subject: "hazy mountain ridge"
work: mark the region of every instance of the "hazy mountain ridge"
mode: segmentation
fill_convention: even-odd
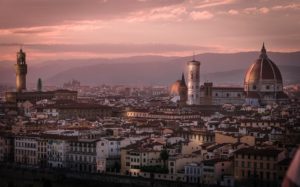
[[[181,72],[185,71],[186,66],[186,62],[192,59],[192,57],[174,57],[152,56],[136,56],[131,57],[112,59],[107,59],[63,60],[49,61],[33,65],[28,64],[28,82],[34,84],[40,76],[46,84],[55,84],[62,85],[62,83],[72,79],[80,80],[84,84],[96,85],[105,83],[110,84],[147,84],[164,85],[169,84],[180,78]],[[201,82],[206,80],[214,82],[216,84],[237,84],[241,85],[243,81],[246,69],[257,59],[259,52],[242,52],[240,53],[225,54],[215,53],[208,53],[196,55],[195,58],[201,62]],[[290,83],[295,83],[300,82],[298,72],[300,72],[300,52],[287,53],[269,52],[268,55],[280,68],[285,82]],[[0,83],[14,84],[15,79],[14,62],[0,62]]]

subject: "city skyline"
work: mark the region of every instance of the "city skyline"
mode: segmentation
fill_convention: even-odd
[[[168,1],[160,0],[156,1],[138,0],[119,1],[109,0],[98,1],[93,0],[88,3],[81,1],[54,1],[38,1],[30,0],[24,1],[8,0],[2,0],[0,11],[0,48],[2,52],[0,56],[1,60],[15,61],[15,52],[21,45],[29,53],[28,60],[32,62],[38,62],[44,59],[54,60],[59,59],[111,58],[128,56],[143,55],[184,56],[191,54],[193,50],[197,53],[213,52],[224,53],[246,51],[255,51],[260,47],[262,42],[266,42],[268,46],[273,46],[268,50],[283,52],[299,51],[299,33],[300,23],[298,19],[300,7],[299,1],[272,1],[264,0],[248,1],[236,0],[188,1],[174,0]]]
[[[300,32],[300,0],[84,0],[0,0],[0,187],[89,187],[104,186],[167,187],[171,186],[190,187],[215,187],[300,186],[299,176],[300,172]]]

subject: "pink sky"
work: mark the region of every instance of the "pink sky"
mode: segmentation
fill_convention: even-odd
[[[264,40],[269,51],[300,51],[300,0],[294,0],[169,0],[20,0],[0,0],[0,61],[9,60],[15,60],[16,52],[22,43],[24,49],[27,53],[28,59],[33,62],[39,62],[52,59],[93,58],[102,57],[110,58],[135,55],[175,55],[179,56],[190,55],[195,51],[196,53],[213,52],[230,52],[259,50]]]

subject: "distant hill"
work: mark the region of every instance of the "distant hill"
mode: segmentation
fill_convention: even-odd
[[[79,80],[84,84],[96,85],[105,83],[110,84],[144,84],[167,85],[180,78],[181,72],[185,71],[187,61],[191,60],[191,57],[174,57],[152,56],[136,56],[134,57],[111,59],[106,59],[64,60],[48,61],[33,65],[29,62],[28,79],[29,84],[36,84],[36,81],[40,76],[46,84],[56,84],[61,85],[65,82],[71,79],[75,79]],[[240,53],[225,54],[215,53],[208,53],[196,55],[196,59],[201,61],[201,81],[207,80],[215,83],[213,84],[227,84],[242,85],[246,69],[257,59],[259,52],[242,52]],[[286,53],[268,52],[269,57],[278,65],[282,72],[284,81],[289,84],[299,83],[300,79],[298,73],[300,70],[300,52]],[[14,84],[15,81],[14,62],[0,62],[0,84]]]
[[[246,74],[247,69],[235,69],[237,70],[224,71],[220,72],[210,73],[204,74],[202,80],[205,81],[207,80],[219,85],[225,84],[226,85],[242,85],[244,80],[245,72]],[[281,71],[284,81],[285,84],[293,84],[300,83],[300,77],[298,72],[300,72],[300,66],[278,66]]]

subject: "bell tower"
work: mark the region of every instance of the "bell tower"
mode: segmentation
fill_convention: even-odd
[[[26,90],[26,79],[27,71],[26,56],[25,52],[22,51],[22,47],[18,53],[17,51],[17,64],[15,64],[16,76],[16,88],[17,92],[22,92],[22,90]]]
[[[193,60],[188,62],[187,64],[188,68],[188,97],[187,104],[190,105],[200,105],[200,64],[202,64],[194,59]]]

